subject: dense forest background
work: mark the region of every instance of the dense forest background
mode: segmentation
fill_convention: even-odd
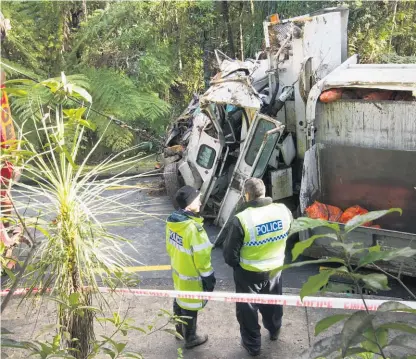
[[[143,128],[158,134],[162,134],[170,119],[183,110],[193,94],[203,91],[216,71],[214,49],[219,49],[232,57],[242,59],[251,57],[262,48],[263,34],[262,22],[269,14],[278,13],[281,19],[308,13],[327,7],[345,5],[350,8],[349,23],[349,52],[360,54],[361,62],[416,62],[416,1],[205,1],[162,1],[156,2],[84,1],[67,1],[61,2],[44,0],[37,2],[2,1],[1,10],[4,16],[10,20],[12,28],[2,46],[2,61],[39,80],[56,77],[63,71],[92,94],[94,108],[109,116],[113,116],[136,128]],[[112,123],[106,132],[103,144],[107,151],[118,152],[140,140],[135,133],[124,127]],[[17,121],[32,109],[27,104],[11,97],[13,115]],[[108,125],[108,118],[90,112],[90,120],[96,124],[96,134],[91,133],[90,143]],[[20,74],[6,68],[9,78],[23,78]],[[38,93],[34,90],[30,104],[36,106]]]

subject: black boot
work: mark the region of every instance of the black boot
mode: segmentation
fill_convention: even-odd
[[[203,344],[208,340],[208,336],[204,335],[200,336],[196,334],[197,324],[197,318],[196,317],[192,318],[186,319],[187,324],[184,327],[185,348],[189,349]]]
[[[276,341],[278,339],[280,332],[280,328],[278,329],[274,332],[272,332],[274,333],[270,332],[270,340],[272,341]]]

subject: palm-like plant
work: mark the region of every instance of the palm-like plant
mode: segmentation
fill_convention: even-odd
[[[23,278],[23,285],[32,291],[36,288],[48,289],[58,304],[58,326],[63,347],[73,349],[73,355],[78,358],[86,358],[91,349],[91,343],[94,338],[92,296],[97,291],[99,283],[103,282],[110,287],[126,280],[123,268],[133,261],[123,251],[123,247],[128,241],[109,230],[113,226],[137,225],[138,221],[147,215],[136,208],[123,202],[123,198],[131,196],[131,192],[112,194],[104,193],[108,188],[126,180],[123,174],[140,161],[140,155],[119,161],[126,151],[109,158],[92,169],[86,166],[88,159],[99,145],[102,137],[82,160],[80,165],[76,165],[88,122],[84,117],[86,108],[64,110],[61,104],[52,111],[44,112],[40,122],[34,121],[35,133],[45,144],[41,150],[27,139],[29,133],[25,132],[26,121],[21,125],[19,139],[20,153],[24,150],[27,157],[23,162],[22,181],[19,185],[19,195],[14,200],[15,211],[20,214],[16,221],[23,219],[25,228],[31,228],[39,237],[34,258]],[[101,173],[124,168],[118,175],[101,181],[96,180]],[[61,84],[59,92],[63,96],[70,91],[73,96],[77,94],[73,87]],[[29,184],[24,181],[25,177],[36,184]],[[71,140],[65,135],[69,130],[72,135]],[[78,95],[86,96],[85,91],[79,91]]]

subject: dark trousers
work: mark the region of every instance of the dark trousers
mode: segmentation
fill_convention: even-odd
[[[173,303],[173,312],[176,316],[187,317],[191,317],[189,318],[181,318],[182,321],[186,322],[186,324],[182,325],[182,332],[185,339],[185,340],[189,340],[192,337],[196,335],[197,323],[197,319],[198,311],[189,310],[181,308],[178,304],[175,299]],[[178,326],[181,324],[179,323],[176,325]]]
[[[240,325],[240,331],[243,342],[248,347],[254,350],[259,350],[261,345],[260,325],[258,323],[258,310],[260,310],[262,317],[264,327],[271,333],[275,333],[280,328],[282,323],[283,309],[282,305],[253,304],[247,303],[236,303],[236,313],[237,319]],[[282,295],[282,289],[281,272],[277,276],[271,277],[269,272],[250,272],[239,267],[234,269],[234,279],[236,287],[236,293],[271,294],[278,295]]]

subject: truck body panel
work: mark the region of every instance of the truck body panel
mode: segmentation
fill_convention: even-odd
[[[361,227],[350,233],[348,238],[349,242],[363,243],[365,247],[380,245],[383,250],[388,250],[407,247],[416,248],[416,192],[415,188],[416,172],[416,156],[414,151],[406,151],[327,144],[316,144],[306,153],[300,198],[302,212],[316,200],[323,203],[336,206],[344,209],[357,204],[369,210],[376,210],[392,208],[400,208],[404,211],[401,216],[395,212],[376,221],[383,229]],[[342,256],[342,250],[338,247],[331,246],[332,238],[319,238],[304,253],[312,257],[319,258],[323,256]],[[393,272],[397,272],[403,259],[402,273],[416,276],[416,258],[402,258],[387,263],[379,262],[380,266]],[[327,233],[324,228],[317,228],[300,233],[300,240],[306,240],[313,235]]]
[[[214,219],[214,223],[222,227],[216,241],[217,246],[222,242],[229,221],[241,201],[244,182],[249,177],[263,178],[269,195],[275,200],[289,200],[294,206],[298,206],[301,215],[315,200],[344,209],[357,204],[370,211],[400,207],[404,216],[390,215],[377,221],[381,229],[360,227],[349,235],[349,241],[362,242],[366,246],[380,244],[383,249],[400,248],[416,245],[416,160],[416,65],[358,65],[358,55],[347,58],[347,38],[348,8],[334,8],[276,23],[264,22],[266,49],[255,58],[244,61],[234,60],[216,50],[220,72],[212,79],[210,88],[200,98],[199,104],[194,101],[170,129],[166,144],[169,155],[165,157],[169,170],[165,175],[166,183],[191,184],[201,190],[203,215]],[[329,238],[319,238],[305,253],[311,256],[318,257],[336,254],[341,255],[337,248],[331,246]],[[184,149],[177,161],[182,180],[166,180],[172,173],[172,154],[179,143]],[[335,89],[341,95],[335,102],[325,103],[320,101],[322,92]],[[402,269],[404,273],[416,275],[415,259],[406,259]],[[300,233],[300,240],[304,240],[313,234],[323,233],[324,229],[320,228]],[[389,269],[397,272],[400,265],[394,261]],[[175,193],[170,185],[171,196]]]

